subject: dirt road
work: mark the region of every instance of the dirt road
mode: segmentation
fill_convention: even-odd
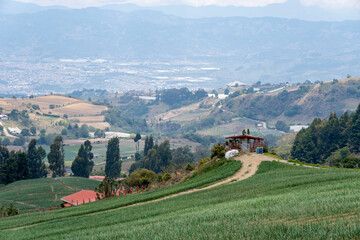
[[[15,136],[14,136],[9,133],[7,129],[0,120],[0,125],[3,126],[3,130],[6,137],[14,139],[19,138]]]
[[[114,211],[119,209],[137,206],[160,201],[178,196],[201,191],[209,189],[225,184],[236,181],[240,181],[248,178],[252,176],[256,173],[261,162],[266,161],[271,161],[276,159],[269,157],[265,155],[259,154],[251,153],[235,157],[234,159],[242,162],[242,167],[238,172],[224,180],[203,188],[197,188],[185,191],[167,196],[157,199],[149,201],[142,202],[126,206],[108,210],[92,213],[87,215],[93,215],[101,213],[106,212]]]

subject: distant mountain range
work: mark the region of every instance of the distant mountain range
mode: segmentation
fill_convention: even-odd
[[[288,0],[283,3],[276,3],[261,7],[241,7],[231,6],[223,7],[214,5],[195,7],[187,5],[176,5],[176,4],[160,6],[150,6],[144,7],[129,3],[122,3],[110,5],[106,5],[99,8],[110,10],[116,10],[128,12],[143,10],[159,11],[165,14],[186,18],[201,18],[224,17],[233,17],[237,16],[254,18],[252,17],[274,17],[294,19],[313,21],[332,21],[355,20],[360,20],[360,11],[357,9],[326,9],[315,6],[304,6],[300,0]],[[25,3],[9,0],[0,0],[0,13],[7,14],[30,13],[52,9],[66,9],[66,7],[58,6],[45,7],[29,3]]]
[[[165,61],[180,60],[192,60],[209,62],[222,69],[221,75],[226,82],[236,80],[251,82],[259,80],[266,82],[277,82],[315,80],[328,80],[345,77],[348,73],[354,76],[359,75],[360,63],[360,21],[328,22],[312,22],[299,20],[267,17],[257,18],[233,17],[217,18],[186,19],[154,11],[145,10],[129,12],[96,8],[89,8],[77,10],[60,7],[46,8],[26,3],[23,8],[26,13],[16,13],[16,9],[22,9],[17,4],[23,4],[14,2],[13,12],[15,14],[0,14],[0,61],[5,61],[10,57],[25,59],[29,61],[41,61],[45,59],[76,58],[101,58],[113,60]],[[132,5],[126,5],[129,11]]]

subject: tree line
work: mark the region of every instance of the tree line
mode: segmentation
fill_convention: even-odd
[[[145,137],[145,144],[144,149],[140,154],[139,152],[136,154],[135,163],[131,165],[129,172],[130,174],[138,169],[144,168],[155,172],[156,173],[164,172],[170,168],[177,168],[183,166],[184,164],[194,162],[194,156],[189,147],[180,147],[171,151],[169,139],[159,144],[154,143],[154,139],[152,135]]]
[[[29,179],[42,178],[46,178],[49,172],[51,172],[51,177],[61,177],[65,175],[65,169],[64,160],[65,156],[64,145],[62,136],[56,136],[50,147],[50,152],[47,154],[41,146],[37,147],[37,139],[31,139],[27,151],[9,151],[5,145],[0,144],[0,184],[8,184],[16,181]],[[87,139],[80,147],[77,155],[72,164],[71,168],[75,176],[84,177],[88,178],[94,166],[91,142]],[[109,140],[107,148],[106,157],[105,173],[107,177],[112,178],[120,177],[121,167],[119,139],[117,137]],[[44,161],[46,156],[48,161],[48,165],[47,167]]]
[[[347,111],[338,118],[337,113],[331,113],[328,119],[315,118],[311,124],[307,129],[302,129],[296,136],[291,151],[292,158],[297,159],[304,162],[318,164],[328,163],[333,166],[336,162],[338,166],[343,166],[342,161],[349,162],[347,158],[351,158],[354,164],[347,165],[354,167],[360,163],[360,159],[356,157],[360,152],[360,103],[356,111],[350,113]]]

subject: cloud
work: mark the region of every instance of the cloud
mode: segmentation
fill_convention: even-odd
[[[360,0],[301,0],[302,4],[306,6],[319,6],[323,8],[330,8],[334,9],[341,8],[347,8],[349,9],[360,8]]]
[[[200,6],[216,5],[219,6],[233,6],[256,7],[266,6],[275,3],[283,3],[287,1],[295,1],[293,0],[15,0],[21,2],[33,3],[44,6],[50,6],[57,5],[66,6],[72,8],[80,8],[101,6],[109,4],[117,4],[132,3],[136,4],[140,6],[150,6],[173,5],[187,5],[199,7]],[[302,4],[306,6],[319,6],[323,8],[360,8],[360,0],[301,0]]]
[[[117,4],[132,3],[136,4],[140,6],[149,6],[172,5],[179,5],[202,6],[214,5],[221,6],[236,6],[255,7],[266,6],[270,4],[277,3],[282,3],[288,0],[16,0],[20,2],[33,3],[44,6],[49,6],[58,5],[65,6],[73,8],[82,8],[89,7],[102,6],[108,4]]]

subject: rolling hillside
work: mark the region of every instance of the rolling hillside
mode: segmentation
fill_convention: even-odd
[[[141,194],[106,200],[56,212],[28,214],[0,220],[1,236],[5,239],[26,239],[30,238],[43,239],[79,239],[104,239],[119,238],[130,239],[149,238],[172,239],[197,239],[201,238],[214,239],[314,239],[352,239],[358,237],[360,193],[357,187],[360,183],[360,172],[351,170],[331,169],[313,169],[272,162],[263,162],[255,175],[245,180],[205,190],[145,204],[136,204],[131,207],[120,207],[144,201],[156,193]]]
[[[0,98],[0,108],[2,108],[4,112],[10,113],[13,109],[17,109],[18,111],[27,110],[29,113],[29,118],[38,129],[46,129],[48,132],[61,131],[62,127],[58,127],[54,124],[66,115],[68,116],[68,119],[78,122],[78,125],[86,124],[93,127],[103,129],[110,126],[108,123],[104,122],[104,117],[102,112],[107,110],[107,107],[99,105],[94,105],[86,101],[81,100],[64,96],[54,95],[49,95],[32,98]],[[14,127],[20,123],[16,122],[4,122],[5,125]]]
[[[0,205],[9,206],[12,202],[15,208],[19,208],[21,211],[38,209],[48,209],[50,206],[55,207],[61,203],[61,198],[68,195],[72,194],[81,190],[92,190],[99,185],[99,182],[92,179],[72,177],[70,178],[59,178],[55,179],[51,178],[27,180],[18,181],[0,188]]]
[[[296,88],[286,88],[276,93],[266,94],[247,94],[232,98],[227,98],[224,102],[223,108],[214,112],[212,116],[216,116],[221,115],[222,111],[226,109],[226,114],[232,114],[232,116],[238,116],[267,121],[272,125],[275,125],[276,121],[281,120],[289,124],[308,124],[316,117],[325,118],[332,112],[342,113],[347,110],[354,111],[360,102],[360,77],[349,78],[316,84],[317,85],[303,85]]]

